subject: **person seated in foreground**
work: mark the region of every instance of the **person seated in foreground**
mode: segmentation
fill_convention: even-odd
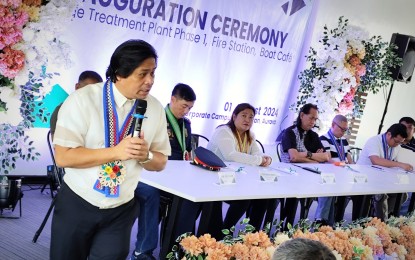
[[[303,106],[300,111],[297,118],[296,123],[292,126],[285,129],[282,138],[282,148],[281,161],[287,163],[315,163],[328,162],[330,158],[329,153],[325,152],[324,147],[317,133],[312,130],[318,118],[318,108],[316,105],[308,103]],[[287,198],[285,203],[284,214],[281,218],[281,220],[285,220],[284,228],[287,229],[288,223],[293,224],[295,217],[299,199],[295,198]],[[301,199],[303,203],[306,199]]]
[[[217,155],[222,161],[229,161],[266,167],[270,165],[272,161],[271,157],[263,153],[256,141],[254,133],[251,130],[255,114],[255,108],[251,105],[247,103],[241,103],[236,106],[228,123],[217,127],[207,146],[207,148]],[[258,230],[260,229],[267,206],[268,200],[261,199],[259,200],[249,200],[227,201],[230,205],[224,220],[224,228],[228,229],[238,223],[238,221],[250,207],[250,223]]]
[[[362,150],[357,164],[370,165],[376,165],[386,167],[399,167],[406,171],[412,171],[413,167],[409,164],[396,161],[399,152],[404,141],[407,136],[406,126],[398,123],[392,125],[385,133],[374,136],[368,139]],[[388,218],[388,214],[393,211],[396,201],[396,194],[378,194],[373,196],[375,213],[375,216],[379,218],[383,221]],[[401,201],[397,203],[401,203]]]
[[[321,242],[309,239],[301,238],[295,238],[284,242],[279,246],[275,250],[273,255],[272,260],[336,260],[335,256],[331,250]]]
[[[94,71],[90,71],[86,70],[88,71],[83,71],[79,76],[78,81],[75,85],[75,90],[82,88],[87,85],[92,84],[98,83],[103,81],[102,77],[96,72]],[[51,116],[50,121],[50,129],[52,137],[52,139],[55,131],[56,125],[56,123],[58,118],[58,114],[59,110],[62,105],[63,104],[59,104],[55,109]]]
[[[330,152],[329,156],[330,156],[329,162],[333,163],[338,162],[344,163],[346,164],[353,163],[351,156],[348,152],[349,150],[349,144],[347,140],[344,136],[348,129],[348,122],[346,117],[342,115],[336,115],[332,121],[331,127],[326,134],[319,137],[324,147],[325,151]],[[315,214],[315,218],[317,223],[321,223],[323,225],[333,225],[334,223],[335,201],[336,197],[318,197],[318,205]]]

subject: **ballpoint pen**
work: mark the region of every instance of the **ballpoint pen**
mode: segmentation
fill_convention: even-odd
[[[321,171],[317,170],[319,169],[314,169],[307,167],[301,166],[294,164],[293,165],[295,166],[303,169],[317,174],[321,174]]]
[[[386,171],[382,168],[374,165],[371,165],[371,167],[377,169],[381,171]]]
[[[360,173],[358,170],[354,169],[348,165],[346,165],[345,168],[351,171],[355,172]]]

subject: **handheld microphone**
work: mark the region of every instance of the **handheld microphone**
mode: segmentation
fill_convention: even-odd
[[[133,135],[132,136],[140,137],[141,130],[142,126],[143,118],[144,120],[144,114],[146,113],[147,105],[147,100],[137,99],[137,104],[135,110],[135,114],[133,115],[135,118],[135,122]]]

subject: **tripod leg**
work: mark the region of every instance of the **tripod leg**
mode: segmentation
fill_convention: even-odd
[[[45,226],[50,215],[54,207],[56,199],[56,196],[55,196],[52,201],[50,206],[46,214],[44,219],[41,224],[39,228],[36,232],[33,238],[32,242],[35,243],[36,243],[38,238],[43,230],[44,226]]]
[[[42,187],[40,192],[43,193],[45,189],[48,184],[49,183],[44,183],[43,187]]]

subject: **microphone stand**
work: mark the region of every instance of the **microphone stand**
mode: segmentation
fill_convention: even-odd
[[[386,115],[389,102],[391,95],[393,89],[394,83],[395,80],[392,80],[391,83],[390,91],[389,91],[386,103],[382,117],[379,127],[378,132],[378,134],[380,134],[383,127],[383,122],[385,118],[385,114]]]

